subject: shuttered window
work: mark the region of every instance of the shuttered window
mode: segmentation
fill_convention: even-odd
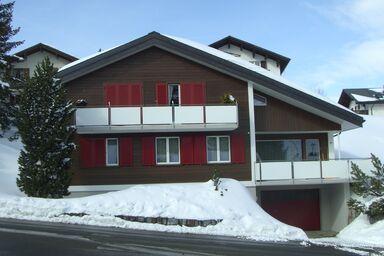
[[[229,136],[208,136],[207,139],[207,157],[208,163],[226,163],[230,162],[230,140]]]
[[[231,137],[231,162],[234,163],[245,163],[245,145],[244,136],[241,134],[232,134]]]
[[[146,137],[142,137],[142,144],[142,165],[146,166],[150,166],[155,165],[155,138],[152,136],[144,136]]]
[[[133,162],[133,151],[132,138],[130,137],[122,137],[120,138],[119,139],[119,165],[122,166],[132,166]]]
[[[186,83],[184,82],[180,84],[180,94],[181,100],[180,98],[181,105],[201,105],[205,104],[205,84],[201,82],[199,83]]]
[[[138,83],[133,83],[131,84],[106,84],[104,87],[104,101],[105,105],[118,106],[138,106],[143,104],[143,99],[142,84]]]
[[[106,148],[105,139],[103,138],[80,138],[80,158],[81,166],[86,168],[95,167],[102,167],[106,165]]]

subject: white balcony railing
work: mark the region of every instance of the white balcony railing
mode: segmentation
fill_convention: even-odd
[[[355,163],[365,172],[369,175],[373,167],[370,159],[350,159],[346,160],[337,160],[315,161],[276,162],[262,162],[255,163],[256,177],[256,181],[260,184],[266,185],[278,182],[279,184],[306,183],[325,183],[346,182],[351,180],[351,162]]]
[[[170,130],[175,131],[200,131],[213,130],[218,131],[233,130],[238,127],[238,105],[217,105],[215,106],[168,106],[118,107],[92,107],[76,108],[75,120],[78,133],[101,133],[106,132],[110,133],[117,132],[141,132],[166,131]]]

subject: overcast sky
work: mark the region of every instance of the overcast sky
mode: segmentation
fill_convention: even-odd
[[[15,0],[13,26],[20,26],[21,30],[14,40],[26,40],[16,51],[21,50],[40,42],[45,43],[79,58],[95,53],[99,49],[107,49],[130,41],[153,31],[189,39],[208,44],[227,36],[231,35],[286,56],[292,59],[283,75],[300,86],[315,90],[320,90],[327,96],[336,100],[343,88],[372,87],[382,87],[384,83],[384,0],[325,0],[321,1],[307,0],[270,0],[266,1],[256,0],[242,1],[188,0],[135,0]]]

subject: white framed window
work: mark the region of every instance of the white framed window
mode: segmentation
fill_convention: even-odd
[[[160,165],[163,164],[180,164],[180,141],[179,137],[157,137],[156,140],[156,163]]]
[[[230,137],[228,136],[207,136],[207,159],[208,163],[228,163],[231,161],[230,158]]]
[[[118,139],[116,138],[107,138],[106,141],[106,166],[118,166],[119,161],[118,150]]]
[[[180,85],[178,84],[168,84],[168,101],[170,106],[176,106],[180,105]]]

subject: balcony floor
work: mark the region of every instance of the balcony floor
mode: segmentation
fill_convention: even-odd
[[[150,125],[129,125],[91,126],[77,126],[77,134],[94,134],[117,133],[139,133],[178,132],[191,132],[214,131],[229,131],[234,130],[238,128],[238,123],[227,123],[225,124],[172,124]]]

